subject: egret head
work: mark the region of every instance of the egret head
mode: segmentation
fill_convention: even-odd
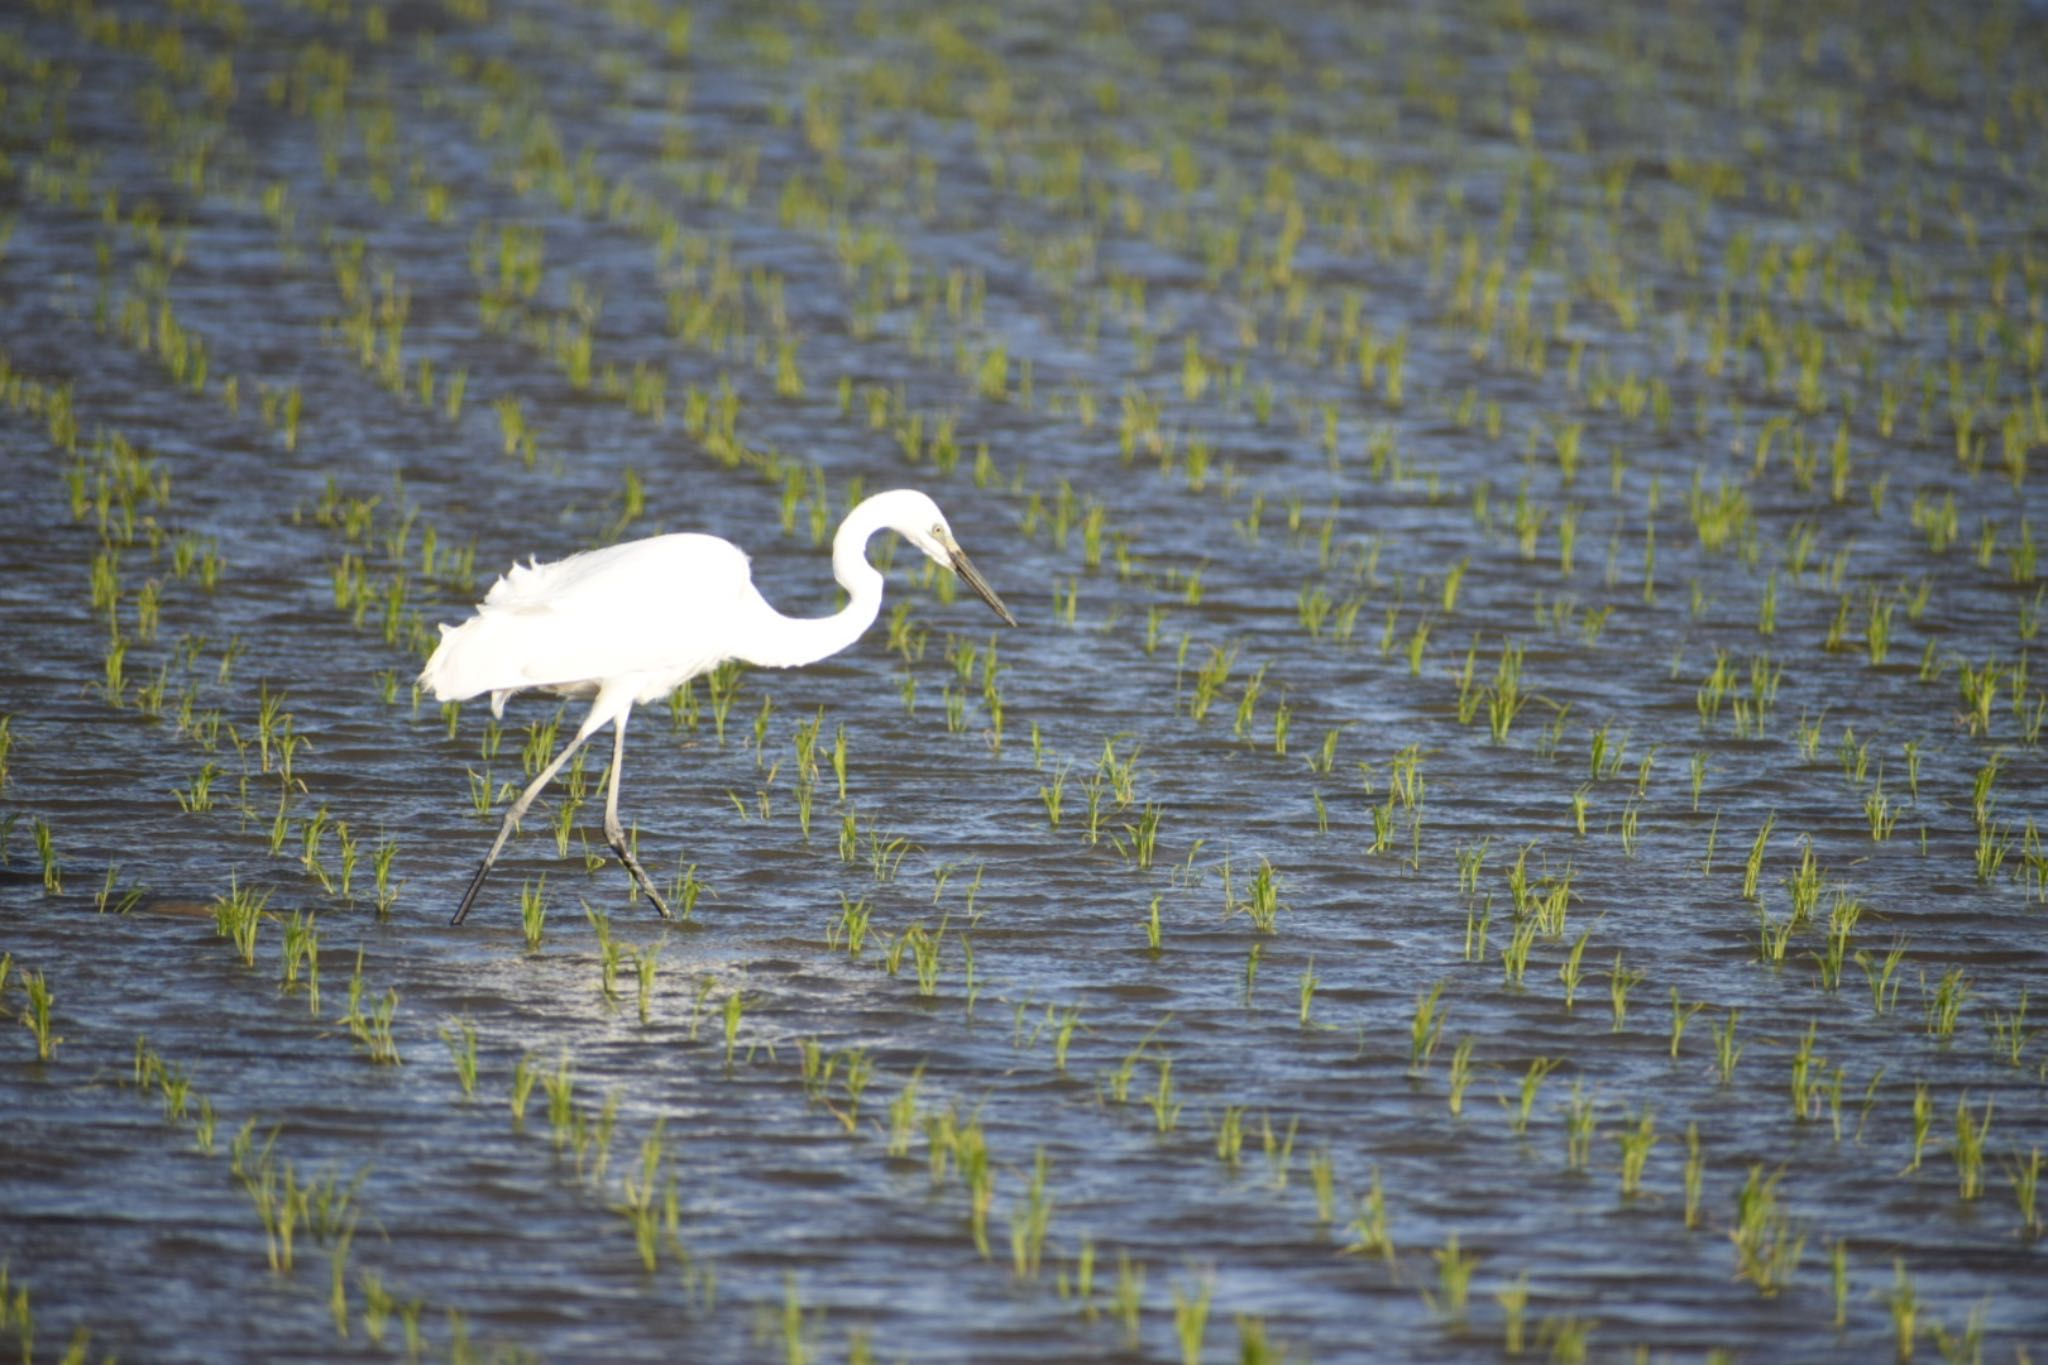
[[[932,499],[919,491],[906,489],[876,496],[889,500],[889,524],[934,562],[954,572],[1010,626],[1018,625],[1016,619],[978,571],[954,538],[946,518]]]

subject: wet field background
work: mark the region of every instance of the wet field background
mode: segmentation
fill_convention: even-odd
[[[2012,1357],[2048,1344],[2035,1187],[2048,1115],[2030,988],[2045,961],[2039,634],[2048,60],[2037,10],[1616,5],[991,7],[513,3],[44,3],[0,18],[0,450],[0,823],[0,1078],[0,1338],[131,1359],[1318,1359]],[[1011,632],[892,542],[884,619],[854,650],[803,672],[730,671],[633,718],[621,803],[644,862],[690,909],[666,928],[602,847],[602,744],[531,815],[466,926],[445,925],[507,802],[581,718],[543,697],[445,710],[410,689],[426,650],[513,559],[691,528],[742,544],[768,597],[793,614],[834,610],[825,541],[861,492],[922,486],[1025,625]]]

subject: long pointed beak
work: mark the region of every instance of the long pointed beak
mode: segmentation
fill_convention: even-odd
[[[952,567],[957,575],[999,615],[1009,626],[1016,627],[1018,623],[1014,616],[982,576],[962,549],[955,544],[948,546]]]

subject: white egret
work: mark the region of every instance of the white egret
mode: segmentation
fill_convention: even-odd
[[[583,742],[607,722],[615,726],[614,750],[606,792],[605,831],[609,844],[665,919],[671,912],[625,840],[617,805],[626,723],[633,705],[666,698],[675,688],[729,660],[782,669],[814,663],[852,645],[878,617],[885,579],[866,559],[866,543],[880,530],[895,530],[935,562],[955,572],[1012,627],[1017,621],[957,544],[939,507],[921,491],[902,489],[869,496],[848,514],[832,541],[833,573],[850,600],[833,616],[787,618],[766,601],[752,583],[746,553],[720,537],[689,533],[662,535],[573,555],[555,562],[515,565],[491,587],[469,621],[441,627],[443,637],[418,679],[437,700],[452,701],[489,693],[494,716],[513,693],[529,689],[593,701],[577,734],[516,799],[450,923],[462,923],[516,824]]]

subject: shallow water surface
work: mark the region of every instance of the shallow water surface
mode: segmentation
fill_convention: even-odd
[[[2048,53],[2033,13],[1551,6],[989,9],[454,0],[443,6],[44,3],[0,17],[0,434],[14,494],[0,503],[0,1009],[31,1024],[0,1033],[0,1255],[43,1359],[75,1341],[124,1358],[1059,1359],[1876,1358],[2048,1347],[2036,1177],[2048,1064],[2028,1011],[2044,954],[2039,572]],[[445,923],[508,803],[582,715],[542,696],[444,710],[410,686],[425,654],[508,563],[676,529],[728,535],[785,611],[830,612],[828,536],[859,494],[924,487],[1024,624],[1015,632],[893,540],[883,620],[851,651],[801,672],[734,671],[633,716],[620,801],[643,860],[689,913],[663,925],[602,845],[603,735],[530,816],[462,929]]]

